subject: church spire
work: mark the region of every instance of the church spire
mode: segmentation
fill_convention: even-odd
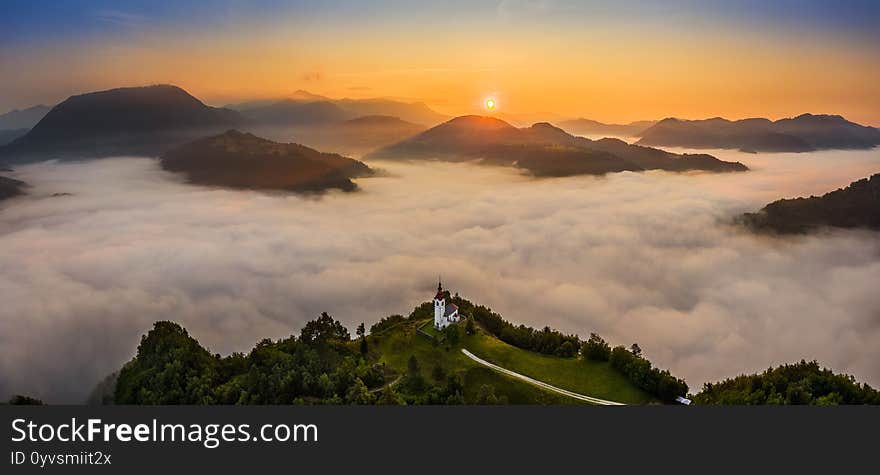
[[[439,274],[438,276],[438,284],[437,293],[435,297],[435,299],[440,300],[445,299],[442,287],[442,283]]]

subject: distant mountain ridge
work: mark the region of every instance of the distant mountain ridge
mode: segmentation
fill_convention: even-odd
[[[675,171],[703,170],[708,171],[746,171],[746,167],[740,163],[725,162],[704,154],[675,154],[657,149],[628,144],[620,140],[608,138],[596,141],[572,135],[548,123],[538,123],[526,128],[519,129],[500,119],[478,116],[461,116],[407,139],[369,154],[364,158],[383,159],[465,161],[480,160],[484,163],[519,167],[537,176],[562,176],[582,174],[598,174],[628,170],[633,171],[656,169]]]
[[[820,197],[814,196],[808,198],[782,199],[769,204],[757,213],[747,213],[738,218],[742,223],[758,231],[767,231],[779,233],[802,233],[811,231],[821,227],[864,228],[880,230],[880,173],[851,183],[849,186],[828,193]]]
[[[35,126],[52,108],[42,104],[23,109],[16,109],[0,115],[0,130],[29,129]]]
[[[336,154],[323,153],[302,145],[290,143],[278,143],[258,137],[253,134],[230,130],[222,134],[193,141],[169,151],[161,156],[161,165],[166,170],[185,174],[190,182],[196,184],[252,189],[270,189],[300,192],[316,192],[334,188],[352,192],[357,188],[351,178],[370,176],[374,172],[364,163]]]
[[[0,146],[5,145],[25,135],[30,129],[24,128],[22,129],[0,129]]]
[[[657,146],[670,146],[694,148],[711,148],[738,149],[749,152],[807,152],[826,149],[868,149],[880,144],[880,130],[851,122],[838,115],[823,115],[803,114],[796,117],[773,121],[763,118],[754,118],[732,121],[721,118],[700,120],[664,119],[642,132],[638,144]]]
[[[232,110],[209,107],[179,87],[167,85],[121,88],[72,96],[51,109],[41,121],[25,135],[0,148],[0,162],[13,163],[36,159],[91,157],[132,154],[155,155],[174,145],[239,125],[243,120],[240,114]]]
[[[310,125],[342,121],[364,116],[373,116],[378,115],[398,117],[402,120],[422,125],[434,125],[449,118],[434,111],[422,102],[404,102],[385,98],[355,99],[346,98],[335,99],[315,94],[303,90],[299,90],[284,98],[255,101],[227,105],[227,107],[239,111],[247,118],[260,124],[281,125],[289,124]]]
[[[579,135],[607,135],[627,137],[636,137],[642,132],[656,124],[656,121],[637,121],[624,124],[609,124],[585,118],[579,118],[577,119],[561,121],[558,125],[567,131]]]

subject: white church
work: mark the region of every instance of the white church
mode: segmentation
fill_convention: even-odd
[[[434,300],[434,325],[435,329],[442,330],[451,324],[459,321],[460,317],[457,306],[453,303],[446,303],[445,296],[442,288],[442,284],[438,279],[438,288]]]

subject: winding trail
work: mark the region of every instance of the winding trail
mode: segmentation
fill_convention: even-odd
[[[476,362],[499,372],[524,381],[530,384],[540,387],[544,389],[597,405],[625,405],[624,403],[606,400],[584,395],[553,386],[547,383],[542,382],[491,363],[476,356],[462,347],[461,352]]]
[[[401,381],[403,377],[403,375],[399,375],[395,380],[385,385],[380,386],[380,387],[369,390],[370,393],[376,393],[380,391],[381,391],[387,387],[392,387]]]

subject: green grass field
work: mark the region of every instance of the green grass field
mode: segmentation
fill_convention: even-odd
[[[510,404],[581,404],[581,401],[548,391],[494,371],[477,363],[461,353],[460,349],[465,348],[481,358],[506,368],[559,387],[587,395],[633,404],[651,403],[651,397],[637,388],[605,363],[585,362],[578,358],[561,358],[543,355],[516,348],[480,331],[474,335],[463,335],[458,346],[449,349],[441,341],[436,343],[415,331],[423,321],[415,322],[406,321],[382,332],[369,336],[370,346],[382,362],[399,374],[405,373],[410,356],[415,354],[426,380],[433,383],[432,373],[435,365],[439,365],[446,374],[458,373],[462,378],[465,389],[464,396],[468,402],[473,401],[482,385],[488,384],[494,386],[496,396],[505,396]]]
[[[621,374],[615,370],[606,362],[597,362],[575,358],[564,358],[546,355],[519,349],[479,331],[476,335],[464,336],[462,342],[463,346],[476,356],[505,368],[564,389],[582,394],[629,404],[645,404],[653,401],[651,396],[631,383]]]

